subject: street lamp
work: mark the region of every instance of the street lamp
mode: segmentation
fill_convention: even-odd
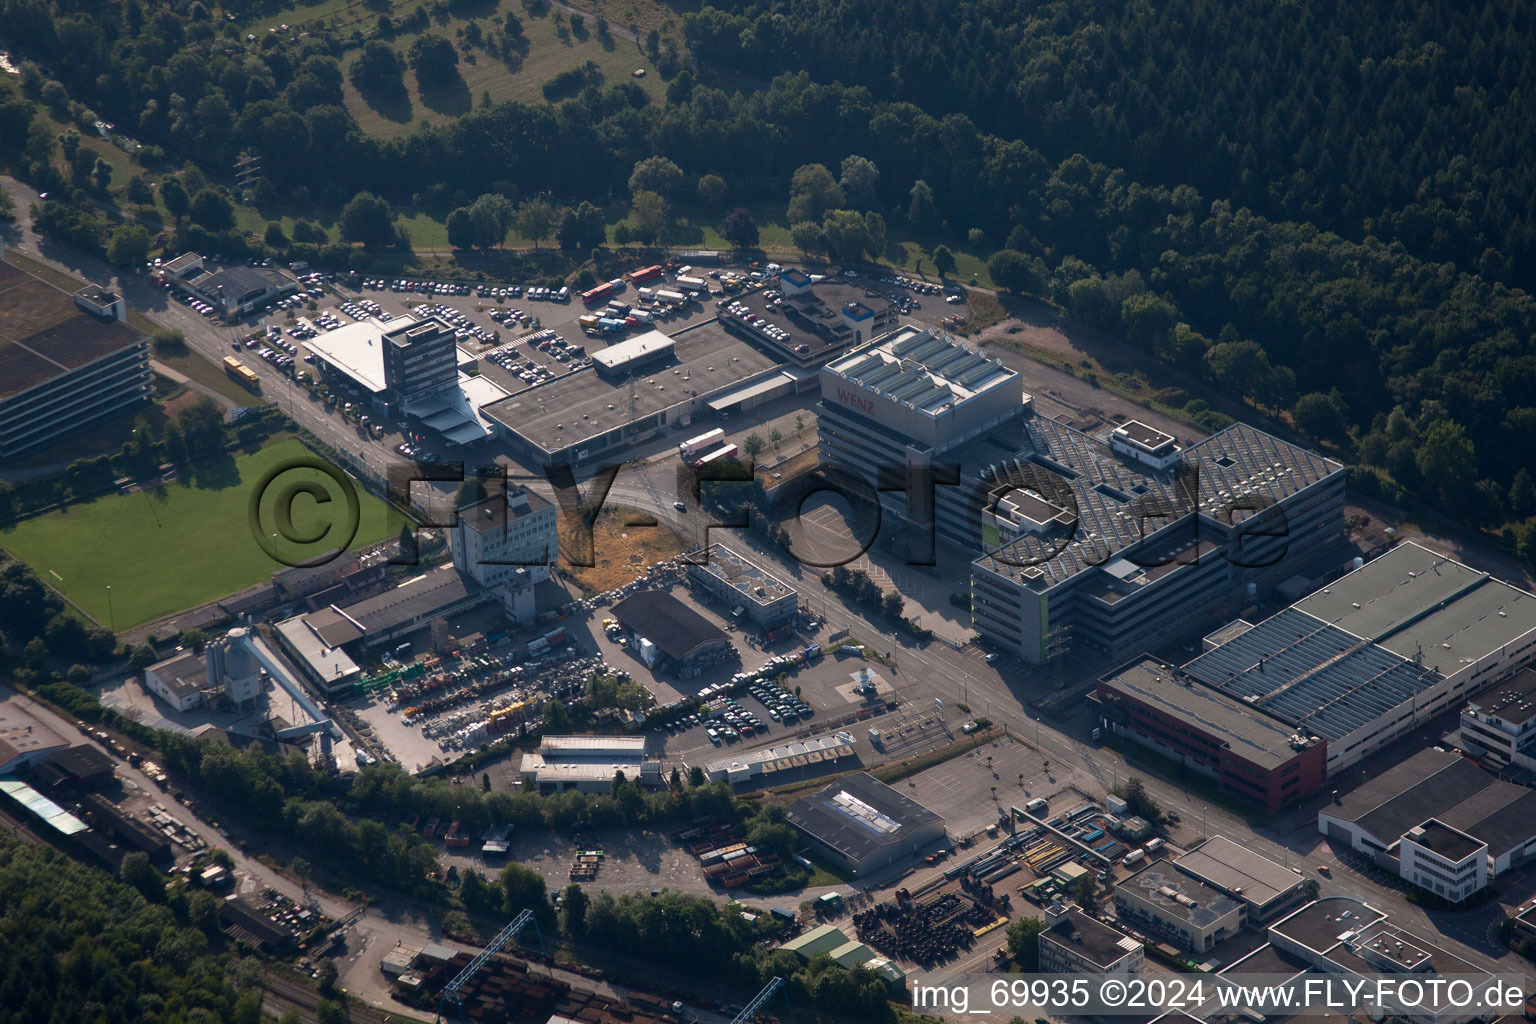
[[[106,585],[106,594],[109,607],[109,627],[115,636],[115,616],[113,612],[111,593],[112,589],[111,585]]]

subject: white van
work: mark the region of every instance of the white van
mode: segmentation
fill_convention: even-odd
[[[1037,816],[1045,812],[1048,807],[1048,802],[1042,798],[1036,798],[1029,801],[1025,806],[1025,810],[1029,813]]]

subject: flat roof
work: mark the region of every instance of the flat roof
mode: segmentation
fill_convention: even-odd
[[[1248,761],[1273,769],[1293,759],[1300,752],[1289,743],[1295,729],[1260,710],[1230,699],[1204,686],[1191,684],[1173,669],[1150,658],[1143,658],[1103,677],[1101,683],[1110,691],[1119,693],[1187,723],[1221,740],[1237,755]]]
[[[0,767],[5,766],[18,757],[67,748],[68,742],[49,726],[25,709],[16,696],[0,703]]]
[[[797,593],[795,589],[784,583],[736,550],[720,542],[704,548],[701,559],[690,562],[690,570],[696,569],[713,577],[730,587],[749,603],[756,605],[770,604]],[[760,596],[758,589],[765,591]]]
[[[1179,857],[1174,862],[1177,869],[1222,891],[1231,892],[1241,891],[1243,901],[1262,907],[1301,886],[1304,881],[1300,873],[1271,860],[1223,836],[1215,835],[1199,846]]]
[[[1071,948],[1074,952],[1100,967],[1110,967],[1143,944],[1073,907],[1069,909],[1057,920],[1047,925],[1045,932],[1059,945]]]
[[[171,691],[180,698],[200,691],[208,686],[206,662],[202,656],[195,654],[191,649],[185,649],[170,657],[151,666],[151,670],[166,684]]]
[[[548,759],[557,758],[565,759],[599,757],[613,759],[616,754],[643,760],[646,746],[646,736],[546,735],[540,740],[540,753]]]
[[[1536,597],[1414,542],[1405,542],[1295,604],[1298,609],[1360,637],[1378,642],[1382,647],[1404,658],[1422,657],[1423,663],[1446,676],[1536,629]]]
[[[344,611],[368,633],[384,632],[430,611],[470,596],[480,590],[479,585],[463,576],[451,564],[436,568],[406,581],[388,591],[347,606]]]
[[[1243,907],[1239,902],[1193,878],[1177,871],[1170,865],[1154,862],[1114,886],[1116,893],[1124,892],[1157,906],[1162,914],[1186,921],[1199,928],[1206,928]]]
[[[296,284],[295,280],[273,268],[261,268],[233,265],[195,278],[187,279],[187,283],[208,296],[221,291],[225,300],[238,300],[250,293],[272,288],[281,288]]]
[[[819,792],[796,800],[787,808],[786,821],[855,861],[861,861],[881,848],[908,843],[908,837],[916,830],[943,823],[942,817],[862,771],[848,775]]]
[[[826,370],[856,386],[878,392],[881,396],[934,418],[948,412],[984,392],[1011,386],[1017,387],[1022,398],[1022,380],[1018,372],[932,329],[903,326],[875,343],[828,364]]]
[[[730,757],[709,762],[705,767],[710,775],[744,769],[751,771],[754,767],[763,774],[819,763],[837,760],[854,752],[854,738],[851,733],[844,731],[829,735],[809,738],[741,752]]]
[[[305,340],[302,345],[335,370],[342,373],[369,392],[377,394],[386,390],[383,341],[386,331],[416,323],[416,319],[408,314],[402,314],[385,323],[370,317]]]
[[[1329,897],[1314,901],[1271,925],[1270,930],[1285,936],[1316,952],[1325,953],[1340,945],[1340,936],[1347,932],[1357,932],[1385,920],[1385,914],[1356,899],[1345,897]]]
[[[659,330],[651,330],[590,353],[589,354],[594,364],[610,371],[625,368],[628,364],[652,357],[661,357],[671,352],[675,346],[674,340]]]
[[[1171,525],[1196,512],[1219,521],[1231,502],[1248,497],[1276,503],[1344,469],[1342,464],[1283,441],[1244,423],[1237,423],[1187,448],[1181,463],[1199,470],[1198,506],[1172,470],[1157,472],[1134,460],[1114,454],[1104,440],[1047,417],[1028,415],[954,452],[965,465],[961,476],[1004,487],[1032,481],[1047,500],[1075,512],[1077,529],[1070,539],[1051,530],[1038,535],[1026,532],[994,554],[983,555],[976,564],[1037,589],[1049,589],[1110,561],[1118,553],[1139,549],[1162,561],[1166,537],[1156,531],[1159,520]]]
[[[1449,861],[1458,862],[1485,848],[1486,844],[1432,817],[1424,822],[1408,835],[1409,840]]]
[[[484,413],[543,451],[556,452],[590,441],[631,423],[629,380],[607,380],[588,368],[517,393],[485,407]],[[726,332],[716,321],[706,321],[674,336],[673,364],[655,367],[634,378],[634,417],[643,419],[738,385],[778,363],[752,346]]]
[[[511,524],[553,507],[553,503],[534,492],[515,484],[508,484],[505,491],[503,506],[505,514],[500,516],[493,502],[496,496],[491,495],[456,511],[461,523],[479,533],[484,533],[503,530]]]
[[[104,321],[85,312],[75,303],[73,295],[0,259],[0,399],[8,398],[144,341],[142,334],[121,321]]]
[[[654,643],[662,653],[677,661],[685,661],[705,645],[722,641],[730,643],[725,632],[664,590],[638,590],[612,606],[612,613],[623,627]]]
[[[344,683],[360,674],[360,668],[344,650],[327,642],[309,621],[319,616],[323,624],[335,621],[322,611],[313,615],[300,614],[278,623],[275,628],[314,675],[330,688]],[[362,635],[354,626],[350,632]]]
[[[1536,669],[1526,668],[1483,694],[1469,699],[1468,703],[1482,714],[1495,717],[1508,724],[1518,727],[1536,716]]]
[[[1139,420],[1132,419],[1122,424],[1113,431],[1114,434],[1149,452],[1153,452],[1175,442],[1176,438],[1172,435],[1157,429]]]

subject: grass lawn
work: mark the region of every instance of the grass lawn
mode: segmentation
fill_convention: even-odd
[[[257,544],[247,517],[253,489],[267,471],[310,454],[301,443],[290,438],[194,475],[192,484],[176,483],[162,490],[109,496],[17,524],[0,532],[0,545],[35,569],[41,577],[98,621],[121,630],[218,598],[263,581],[281,566]],[[336,525],[346,506],[334,481],[316,470],[295,468],[286,472],[268,488],[260,512],[263,532],[272,532],[277,494],[300,482],[319,482],[333,499],[327,507],[302,494],[293,501],[293,535],[321,535],[308,546],[281,539],[281,553],[290,560],[317,555],[338,543]],[[398,530],[384,503],[358,487],[361,520],[352,548],[374,543]],[[112,587],[110,617],[106,587]]]
[[[633,41],[614,36],[599,41],[593,29],[594,19],[588,16],[581,37],[571,32],[568,17],[557,23],[552,13],[534,14],[513,0],[476,5],[473,19],[453,18],[444,23],[434,22],[429,31],[451,38],[460,53],[459,73],[463,82],[423,93],[411,71],[404,74],[405,95],[394,100],[363,96],[349,81],[345,86],[345,103],[363,131],[382,138],[406,134],[422,121],[435,124],[449,121],[481,104],[486,92],[494,102],[515,101],[530,104],[546,103],[541,86],[561,72],[592,61],[603,71],[605,87],[635,80],[655,102],[663,101],[665,86],[654,66]],[[525,44],[522,53],[507,61],[484,49],[468,47],[456,34],[468,20],[477,20],[484,29],[499,31],[507,11],[515,12],[523,24]],[[400,54],[406,54],[417,35],[401,33],[389,41]],[[646,76],[633,80],[632,71],[643,68]],[[349,50],[342,62],[347,65],[356,55]]]
[[[167,351],[163,352],[152,348],[151,355],[154,360],[231,399],[239,406],[258,406],[265,400],[238,384],[227,375],[221,367],[216,366],[195,351],[185,348],[181,352]]]

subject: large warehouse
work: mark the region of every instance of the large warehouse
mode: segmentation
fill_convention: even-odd
[[[565,464],[574,466],[620,460],[628,447],[675,430],[684,430],[704,416],[712,415],[711,403],[764,381],[783,382],[783,368],[773,357],[729,333],[715,320],[708,320],[669,337],[656,331],[590,354],[595,366],[506,397],[484,409],[499,433],[527,458],[541,466]],[[792,386],[810,386],[814,377]]]
[[[1242,903],[1247,923],[1258,923],[1271,920],[1281,913],[1300,904],[1306,896],[1306,880],[1297,870],[1286,867],[1220,835],[1215,835],[1174,860],[1174,867],[1180,872]]]
[[[911,856],[945,839],[944,821],[936,814],[862,771],[843,778],[817,794],[801,798],[790,805],[785,819],[809,841],[816,852],[851,874],[860,878]]]
[[[1235,623],[1206,638],[1210,649],[1179,669],[1144,658],[1101,678],[1097,690],[1104,728],[1121,739],[1147,746],[1217,779],[1224,790],[1275,811],[1318,789],[1327,778],[1503,679],[1512,682],[1491,697],[1523,715],[1516,674],[1536,658],[1536,597],[1414,543],[1404,543],[1257,624]]]
[[[1516,672],[1536,658],[1536,597],[1415,543],[1404,543],[1205,653],[1183,667],[1183,674],[1243,705],[1279,718],[1304,734],[1326,740],[1328,773],[1351,765],[1427,720]]]
[[[1205,686],[1194,685],[1174,669],[1146,656],[1099,679],[1096,693],[1105,727],[1117,737],[1135,742],[1215,779],[1222,790],[1274,812],[1320,789],[1326,777],[1326,742],[1297,734],[1294,726]]]
[[[97,289],[86,289],[77,297],[0,260],[0,459],[12,458],[84,429],[96,421],[150,400],[153,380],[145,336],[119,319],[121,298]]]
[[[1171,438],[1132,422],[1102,439],[1047,418],[1029,415],[1008,431],[995,432],[962,451],[964,481],[981,483],[938,488],[940,530],[980,531],[985,554],[973,564],[971,596],[975,628],[991,643],[1037,665],[1077,645],[1122,655],[1136,653],[1154,639],[1252,602],[1253,595],[1297,574],[1314,574],[1344,557],[1344,466],[1239,423],[1179,452]]]
[[[1528,860],[1536,851],[1536,791],[1499,780],[1460,755],[1428,748],[1395,765],[1319,811],[1317,824],[1322,834],[1413,883],[1454,902],[1464,900],[1501,873]]]

